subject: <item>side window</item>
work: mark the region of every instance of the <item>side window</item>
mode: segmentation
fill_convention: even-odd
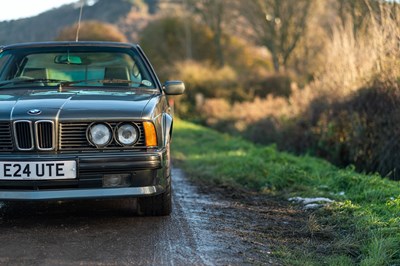
[[[11,56],[12,55],[8,54],[0,53],[0,74],[1,80],[5,79],[3,78],[5,74],[4,71],[5,73],[6,66]]]
[[[0,55],[0,69],[3,69],[5,65],[10,57],[10,54],[6,54],[2,53]]]

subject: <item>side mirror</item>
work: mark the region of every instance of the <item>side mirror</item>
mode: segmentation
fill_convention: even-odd
[[[164,85],[164,90],[167,95],[179,95],[183,94],[185,90],[185,86],[183,82],[181,81],[166,81]]]

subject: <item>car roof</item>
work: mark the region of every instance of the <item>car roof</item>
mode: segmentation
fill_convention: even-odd
[[[67,41],[53,41],[51,42],[39,42],[21,43],[13,44],[0,47],[2,51],[7,50],[8,50],[28,48],[51,47],[106,47],[127,48],[135,48],[139,45],[127,43],[114,42],[98,41],[81,41],[77,42]]]

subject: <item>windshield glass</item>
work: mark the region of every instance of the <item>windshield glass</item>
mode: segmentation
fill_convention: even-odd
[[[28,85],[32,87],[39,86],[56,86],[60,85],[77,86],[97,86],[118,87],[122,86],[127,87],[155,89],[155,84],[151,75],[146,66],[142,61],[140,56],[130,49],[121,49],[113,48],[101,49],[98,47],[89,47],[84,50],[67,47],[57,48],[59,49],[51,48],[38,48],[30,50],[26,49],[18,49],[6,51],[0,54],[1,67],[0,76],[0,86],[4,87]]]

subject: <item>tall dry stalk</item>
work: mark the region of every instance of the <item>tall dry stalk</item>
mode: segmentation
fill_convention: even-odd
[[[396,82],[400,75],[400,66],[399,62],[400,50],[400,26],[399,7],[386,4],[381,4],[379,13],[371,11],[370,17],[366,21],[363,28],[359,31],[355,33],[350,19],[345,25],[339,24],[333,27],[331,38],[327,41],[327,45],[324,54],[325,62],[316,74],[316,83],[318,90],[333,96],[345,96],[361,88],[368,86],[375,82]]]
[[[371,39],[373,46],[377,51],[377,57],[376,67],[378,80],[384,82],[395,82],[399,80],[400,76],[400,8],[398,3],[391,8],[388,6],[381,6],[380,11],[381,15],[377,18],[371,17],[373,27],[371,29],[372,34]]]

